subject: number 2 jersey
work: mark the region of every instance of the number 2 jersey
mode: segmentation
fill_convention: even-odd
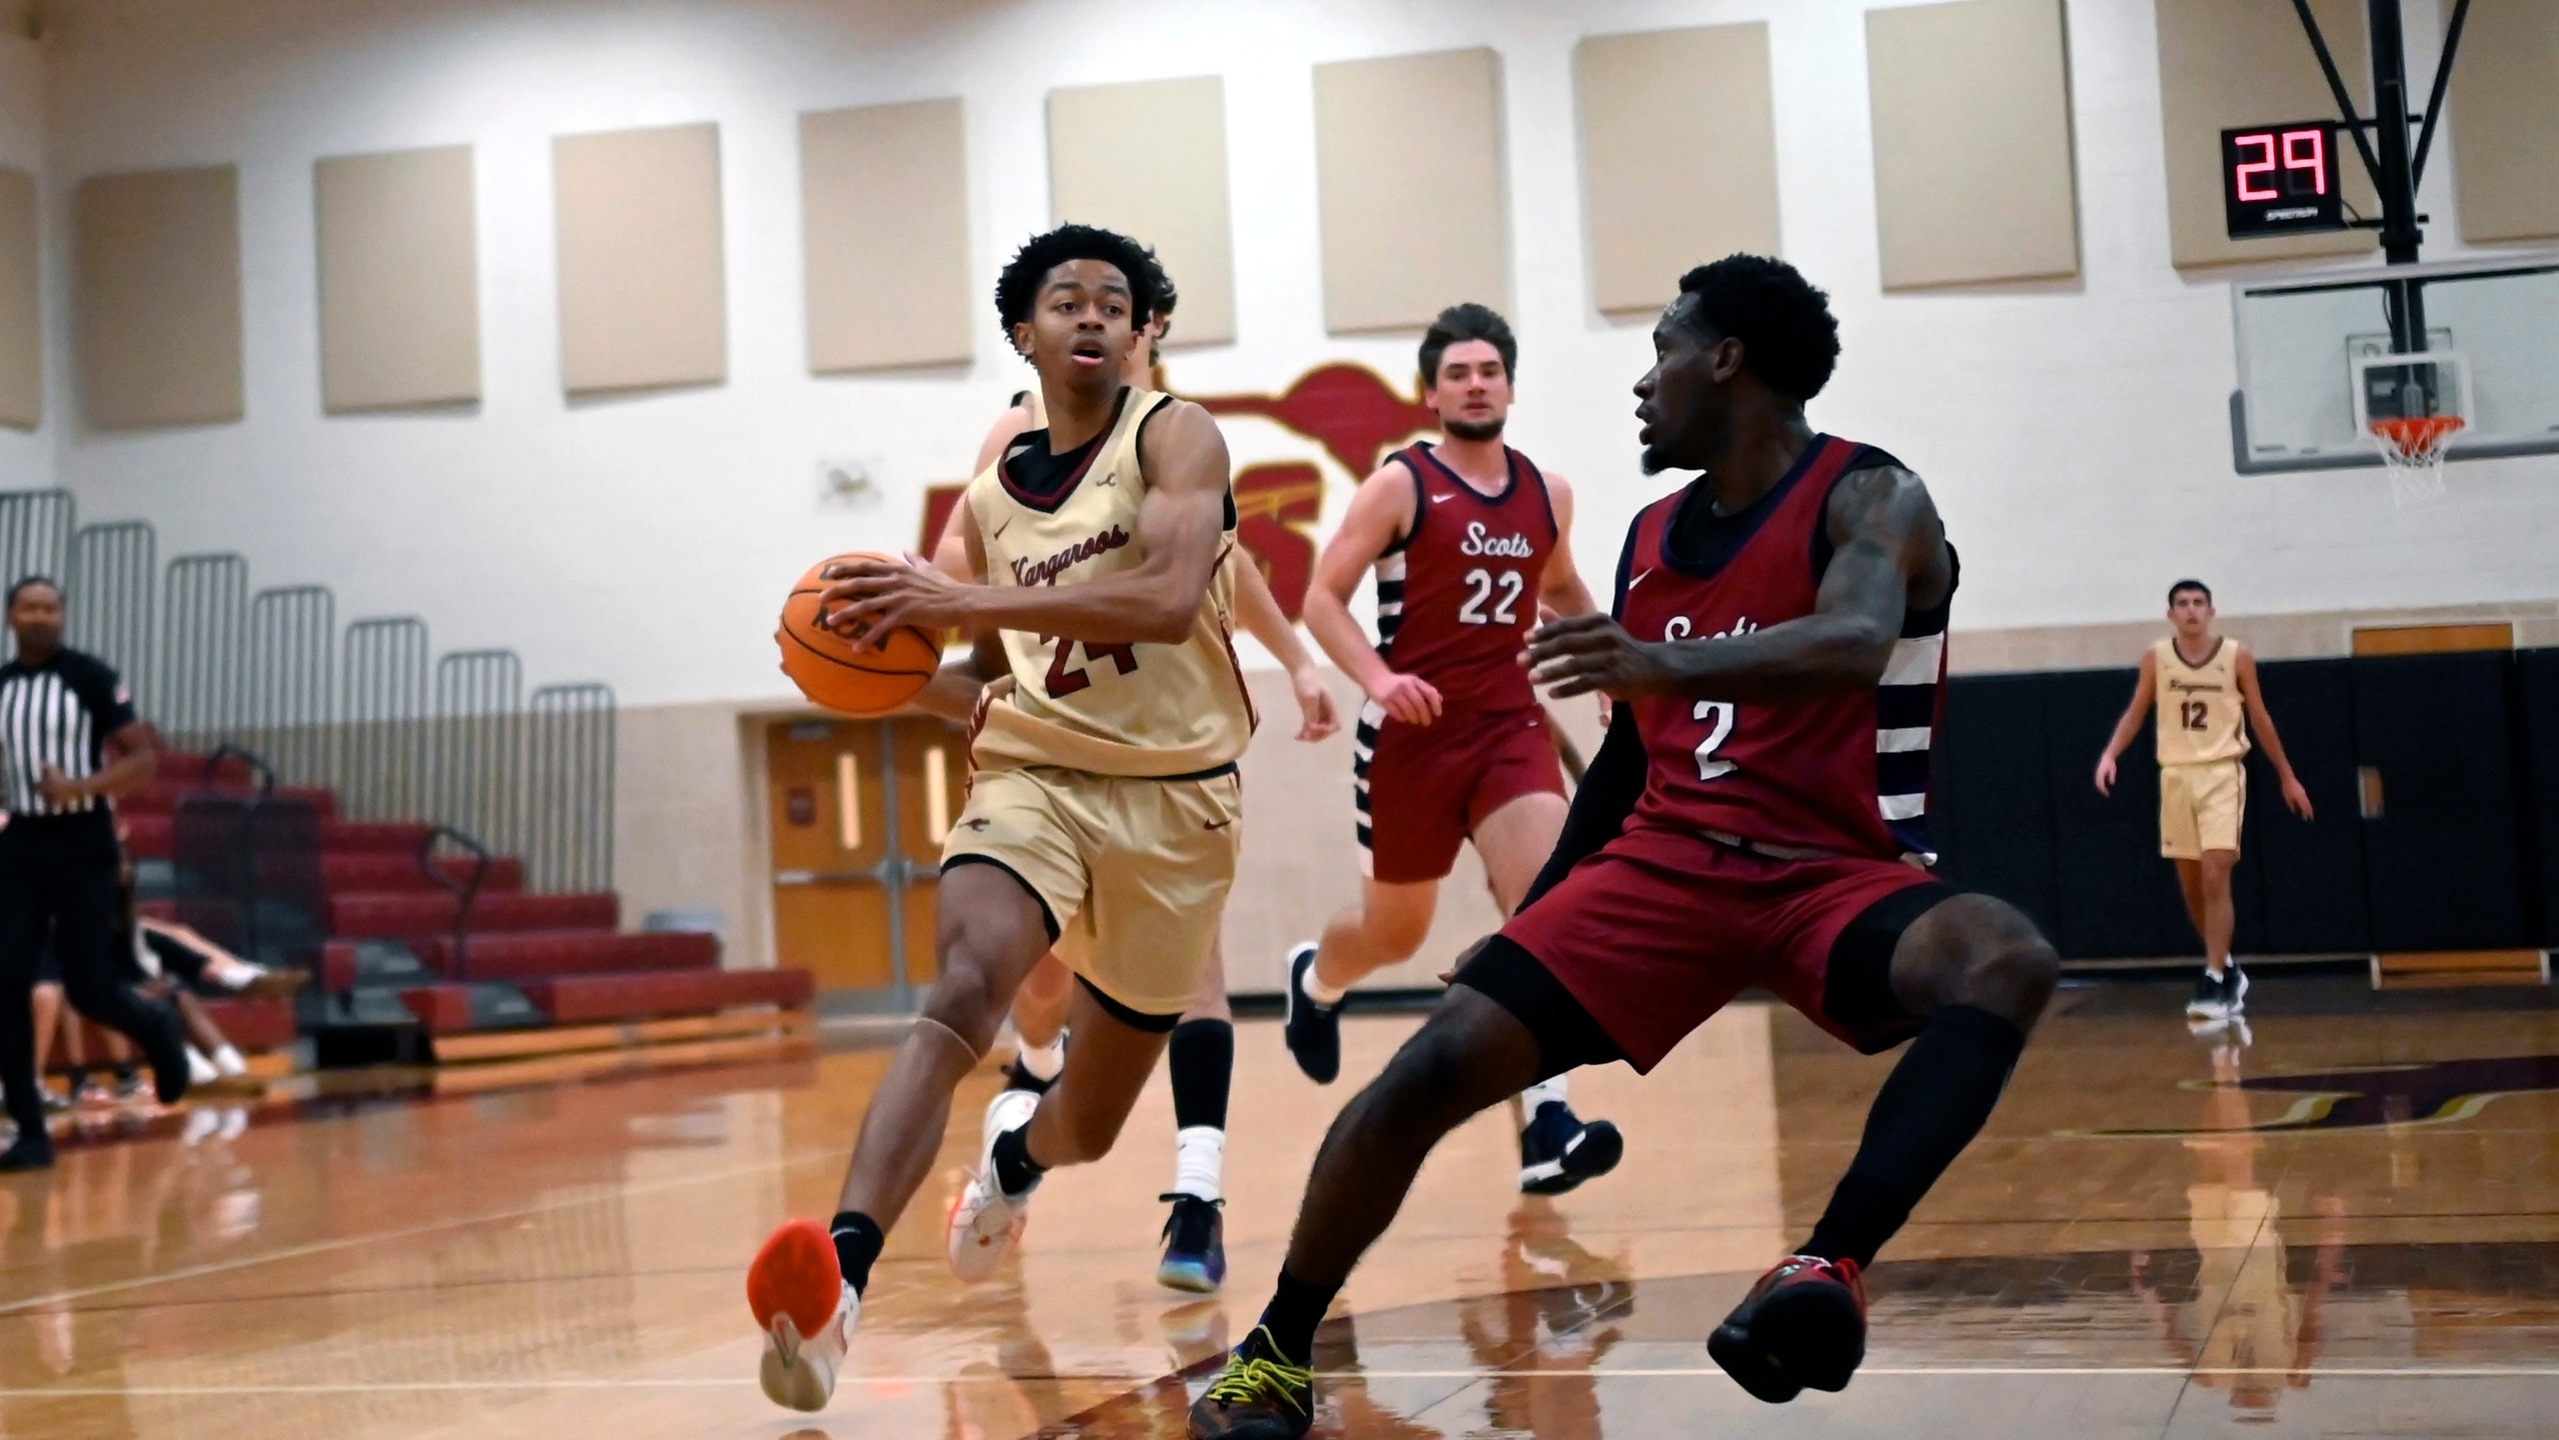
[[[1492,714],[1536,709],[1538,701],[1519,661],[1527,634],[1537,623],[1541,582],[1559,536],[1543,474],[1519,452],[1505,448],[1509,473],[1502,493],[1489,497],[1453,473],[1424,442],[1394,454],[1415,480],[1415,513],[1407,535],[1375,563],[1380,654],[1395,672],[1417,676],[1438,690],[1449,712]]]
[[[1632,702],[1650,773],[1628,828],[1665,828],[1767,845],[1864,858],[1934,860],[1929,824],[1933,746],[1940,724],[1951,586],[1946,601],[1928,610],[1910,610],[1878,686],[1781,703],[1749,704],[1647,695]],[[1831,553],[1825,514],[1832,489],[1851,471],[1899,464],[1879,449],[1818,435],[1779,484],[1748,510],[1728,518],[1689,514],[1712,503],[1703,479],[1644,508],[1632,525],[1617,579],[1616,617],[1634,639],[1650,643],[1740,635],[1811,615]],[[1675,533],[1702,547],[1693,553],[1678,548]]]
[[[992,690],[980,710],[971,759],[983,769],[1051,765],[1104,775],[1158,778],[1193,775],[1231,765],[1243,753],[1256,721],[1231,643],[1233,575],[1237,518],[1231,496],[1226,507],[1217,565],[1186,637],[1177,643],[1096,644],[1012,630],[1000,632],[1013,683],[1008,690]],[[997,586],[1076,585],[1135,569],[1145,557],[1137,542],[1139,509],[1148,485],[1138,454],[1143,427],[1172,400],[1157,392],[1123,389],[1111,425],[1076,451],[1051,455],[1046,429],[1024,433],[964,493],[987,560],[985,582]]]

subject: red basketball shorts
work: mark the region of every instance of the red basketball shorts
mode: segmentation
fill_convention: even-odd
[[[1862,915],[1900,892],[1927,886],[1930,893],[1893,907],[1886,946],[1931,903],[1952,894],[1926,872],[1906,863],[1852,857],[1778,861],[1686,833],[1633,825],[1506,924],[1501,933],[1531,954],[1577,999],[1636,1069],[1647,1072],[1688,1034],[1750,985],[1766,988],[1842,1040],[1868,1053],[1891,1047],[1915,1032],[1915,1020],[1888,1005],[1844,1004],[1828,982],[1844,936]]]
[[[1364,874],[1383,883],[1431,882],[1449,875],[1459,848],[1486,817],[1524,795],[1564,793],[1563,775],[1543,708],[1486,715],[1446,712],[1432,724],[1416,726],[1393,721],[1373,701],[1362,709],[1356,733],[1355,790]]]

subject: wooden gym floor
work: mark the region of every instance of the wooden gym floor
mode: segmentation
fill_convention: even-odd
[[[1517,1197],[1506,1116],[1484,1118],[1444,1148],[1324,1335],[1325,1435],[1395,1437],[1913,1436],[2546,1435],[2559,1401],[2559,1022],[2547,991],[2432,992],[2374,1000],[2351,981],[2260,979],[2247,1049],[2188,1037],[2167,986],[2068,989],[1991,1126],[1876,1269],[1870,1360],[1849,1392],[1763,1408],[1711,1368],[1701,1338],[1757,1271],[1802,1235],[1848,1156],[1884,1061],[1847,1054],[1787,1011],[1737,1006],[1643,1082],[1621,1068],[1580,1078],[1579,1107],[1625,1125],[1629,1156],[1618,1174],[1554,1203]],[[1230,1292],[1203,1302],[1160,1291],[1150,1279],[1173,1128],[1161,1079],[1109,1162],[1053,1177],[1038,1199],[1018,1271],[975,1290],[950,1281],[936,1253],[946,1184],[927,1190],[881,1266],[848,1378],[825,1415],[787,1415],[760,1397],[740,1275],[753,1246],[784,1213],[829,1214],[845,1146],[884,1058],[876,1049],[450,1096],[208,1111],[67,1151],[58,1171],[0,1181],[0,1433],[12,1437],[837,1437],[1172,1436],[1203,1363],[1257,1313],[1318,1135],[1349,1090],[1319,1091],[1292,1070],[1272,1022],[1241,1027],[1229,1173]],[[1348,1023],[1345,1085],[1372,1072],[1414,1019],[1384,1015]],[[958,1166],[994,1078],[968,1086],[944,1155]]]

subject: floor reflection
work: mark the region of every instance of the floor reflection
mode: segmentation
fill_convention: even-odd
[[[2151,1254],[2135,1251],[2130,1258],[2132,1284],[2145,1302],[2174,1361],[2192,1367],[2194,1384],[2227,1393],[2231,1408],[2243,1419],[2270,1419],[2284,1390],[2306,1387],[2323,1338],[2321,1310],[2331,1288],[2343,1279],[2344,1202],[2336,1195],[2320,1195],[2311,1202],[2316,1241],[2307,1282],[2296,1286],[2288,1273],[2282,1202],[2260,1178],[2257,1165],[2266,1142],[2254,1126],[2242,1074],[2249,1033],[2242,1027],[2226,1034],[2212,1049],[2212,1087],[2203,1095],[2201,1132],[2182,1141],[2193,1160],[2195,1178],[2188,1187],[2189,1229],[2197,1259],[2193,1280],[2177,1294],[2155,1273]]]

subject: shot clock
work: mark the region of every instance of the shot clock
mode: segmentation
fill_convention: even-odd
[[[2348,228],[2341,194],[2337,121],[2321,120],[2222,131],[2223,174],[2228,234],[2234,239]]]

